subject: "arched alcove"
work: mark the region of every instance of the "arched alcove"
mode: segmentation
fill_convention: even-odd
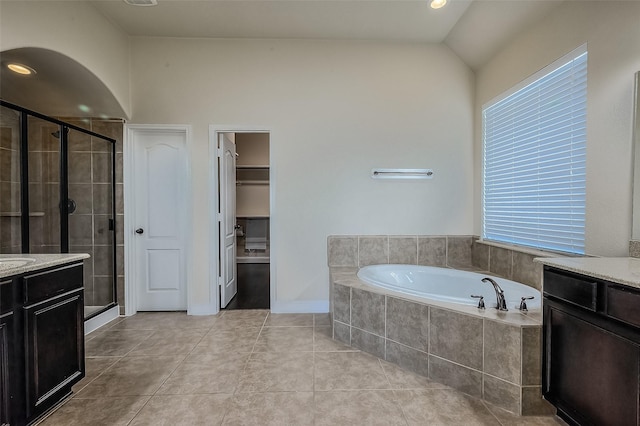
[[[73,59],[56,51],[40,48],[27,47],[8,50],[0,52],[0,97],[4,100],[50,116],[71,117],[128,118],[122,107],[108,87],[91,71]],[[12,62],[27,65],[36,71],[35,75],[26,76],[17,74],[7,69],[7,64]]]

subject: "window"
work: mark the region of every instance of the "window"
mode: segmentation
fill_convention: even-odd
[[[584,254],[586,124],[587,52],[584,46],[557,61],[483,107],[483,239],[558,251]]]

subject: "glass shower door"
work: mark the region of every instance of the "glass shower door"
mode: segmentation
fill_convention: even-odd
[[[85,320],[116,305],[116,278],[115,193],[115,173],[116,139],[103,134],[122,135],[122,123],[111,119],[96,125],[102,133],[92,131],[95,120],[82,118],[64,122],[0,100],[0,253],[88,253],[91,257],[84,262],[85,306]]]
[[[113,196],[112,143],[71,129],[68,138],[68,183],[69,253],[88,253],[92,256],[85,261],[85,318],[114,302],[114,267]]]

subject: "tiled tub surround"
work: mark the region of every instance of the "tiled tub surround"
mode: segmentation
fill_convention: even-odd
[[[473,236],[331,236],[328,241],[331,272],[331,309],[334,339],[369,353],[518,414],[524,415],[549,414],[552,408],[541,398],[541,316],[539,310],[523,314],[513,309],[505,314],[490,308],[485,310],[442,302],[428,302],[409,295],[378,289],[361,282],[356,275],[358,267],[379,263],[416,263],[424,265],[486,271],[492,266],[503,273],[490,272],[517,281],[519,276],[526,278],[530,286],[540,289],[539,266],[533,263],[533,255],[477,243]],[[526,265],[513,265],[525,261]]]
[[[540,290],[542,283],[542,266],[532,261],[537,257],[559,256],[535,250],[518,249],[480,241],[478,236],[411,236],[361,235],[359,236],[328,236],[328,263],[330,267],[361,267],[374,264],[414,264],[427,266],[448,267],[465,270],[480,271],[525,284]]]
[[[522,314],[516,311],[503,314],[491,308],[482,311],[470,306],[457,306],[444,302],[425,302],[411,296],[388,291],[382,292],[358,280],[355,267],[336,267],[331,270],[331,292],[333,332],[334,339],[469,394],[517,414],[532,415],[549,413],[549,408],[541,398],[541,317],[539,311]]]

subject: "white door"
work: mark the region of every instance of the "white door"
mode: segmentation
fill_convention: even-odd
[[[220,307],[225,308],[237,292],[236,270],[237,272],[236,256],[236,158],[235,142],[230,139],[228,134],[220,133],[218,143],[219,207],[218,211],[219,225],[219,243],[220,263],[219,267]]]
[[[135,276],[137,311],[187,310],[186,285],[186,250],[187,174],[186,131],[165,130],[142,130],[136,132],[132,142],[134,146],[133,168],[135,215],[134,219],[136,272]]]

